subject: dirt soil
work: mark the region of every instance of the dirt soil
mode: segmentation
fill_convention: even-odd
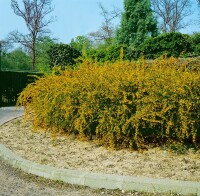
[[[172,151],[167,148],[153,148],[143,152],[144,153],[139,153],[136,151],[121,150],[115,151],[107,149],[101,146],[94,141],[90,142],[86,141],[80,141],[72,136],[68,136],[60,135],[56,141],[52,140],[52,134],[40,130],[34,131],[30,122],[28,123],[23,121],[23,117],[20,117],[5,124],[0,127],[0,142],[17,154],[24,158],[41,164],[53,166],[59,168],[64,168],[101,173],[134,176],[138,176],[182,180],[196,181],[200,182],[200,150],[188,149],[190,150],[178,149],[178,151]]]

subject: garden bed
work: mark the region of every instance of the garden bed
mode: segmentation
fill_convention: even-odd
[[[79,141],[74,136],[60,135],[56,140],[52,140],[52,135],[42,130],[34,131],[30,122],[24,123],[23,118],[21,117],[7,123],[0,127],[0,142],[17,154],[26,159],[42,164],[54,166],[60,168],[74,169],[93,172],[113,174],[135,176],[141,176],[157,178],[163,178],[181,180],[200,181],[200,150],[188,149],[180,145],[174,152],[171,148],[162,147],[158,148],[151,148],[148,150],[142,152],[134,151],[130,151],[125,149],[116,151],[107,149],[98,144],[95,140],[91,141]]]

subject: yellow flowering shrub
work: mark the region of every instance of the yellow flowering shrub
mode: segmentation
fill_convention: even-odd
[[[188,68],[189,62],[171,58],[167,59],[162,59],[149,62],[142,60],[135,62],[125,62],[107,63],[101,66],[89,61],[85,61],[77,69],[69,69],[59,74],[55,74],[42,78],[31,84],[22,92],[18,100],[18,105],[25,105],[26,116],[31,116],[35,126],[37,126],[58,131],[62,130],[69,134],[76,134],[83,138],[92,138],[94,135],[103,145],[115,148],[145,148],[149,143],[163,144],[169,142],[180,142],[184,143],[189,142],[195,144],[199,143],[200,137],[200,74],[197,69],[193,70]]]

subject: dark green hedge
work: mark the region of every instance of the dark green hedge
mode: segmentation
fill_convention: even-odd
[[[50,67],[59,66],[64,69],[65,66],[72,66],[76,64],[76,59],[81,56],[81,53],[77,50],[73,48],[69,45],[68,44],[64,44],[60,43],[61,44],[56,44],[52,45],[47,53],[48,53],[48,56]]]
[[[172,56],[174,57],[178,57],[185,54],[190,53],[193,51],[193,46],[192,39],[189,35],[185,34],[177,33],[164,33],[166,34],[161,34],[161,35],[154,38],[150,38],[145,41],[140,50],[146,59],[154,59],[159,57],[164,54],[168,57]]]
[[[17,100],[18,96],[27,85],[28,84],[34,82],[36,78],[35,76],[42,76],[42,74],[38,73],[20,72],[2,71],[0,71],[0,107],[4,106],[15,105]]]

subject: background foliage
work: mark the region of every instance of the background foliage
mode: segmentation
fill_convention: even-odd
[[[21,49],[16,49],[11,52],[3,53],[1,60],[2,70],[31,70],[31,57],[27,54]]]
[[[60,66],[63,70],[65,66],[71,66],[75,64],[77,62],[74,60],[81,56],[81,53],[79,51],[67,44],[63,44],[61,43],[59,44],[55,44],[49,47],[51,48],[48,50],[49,64],[51,67],[58,66]]]
[[[153,13],[151,9],[150,1],[148,0],[139,0],[141,1],[135,0],[124,0],[124,11],[122,15],[121,23],[116,33],[116,39],[119,44],[124,44],[131,47],[131,48],[135,48],[139,47],[141,43],[143,43],[146,38],[153,36],[153,37],[157,35],[157,23],[153,15]]]
[[[192,40],[193,52],[194,52],[193,56],[199,56],[200,54],[200,33],[195,33],[191,36]]]
[[[186,34],[177,33],[171,32],[173,33],[166,33],[162,34],[159,36],[152,38],[147,39],[144,43],[140,49],[141,53],[143,54],[145,58],[152,59],[158,58],[159,57],[164,54],[168,57],[172,56],[174,57],[178,57],[185,54],[190,53],[193,51],[193,44],[195,45],[195,40],[192,44],[192,40],[190,36]]]

